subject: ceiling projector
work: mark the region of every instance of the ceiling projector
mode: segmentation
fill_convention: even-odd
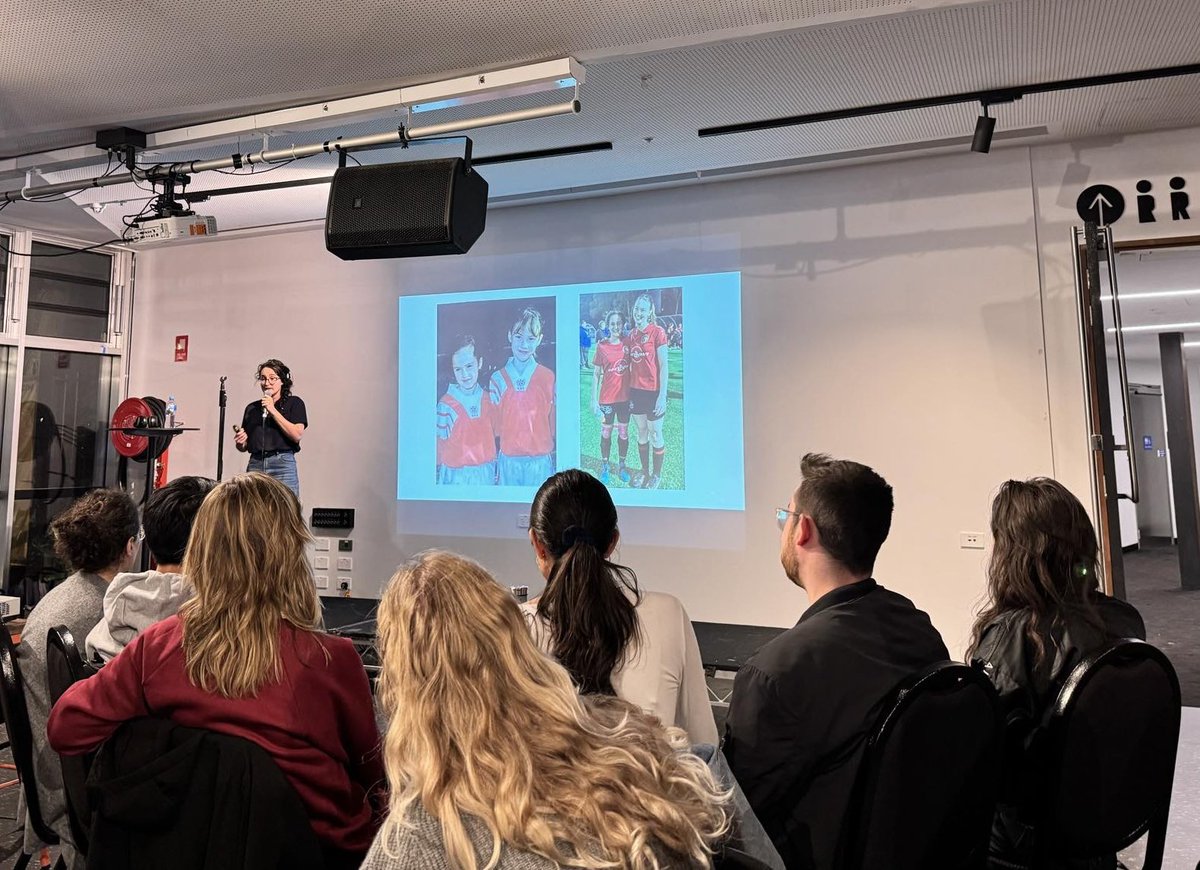
[[[217,235],[217,226],[215,217],[190,214],[186,215],[157,217],[144,220],[134,225],[126,234],[126,240],[132,243],[146,243],[170,241],[179,239],[212,236]]]

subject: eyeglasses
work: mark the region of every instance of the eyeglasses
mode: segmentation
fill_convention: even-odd
[[[280,383],[281,379],[277,377],[266,377],[260,376],[256,379],[263,383]]]
[[[778,525],[781,531],[785,529],[789,516],[794,516],[799,517],[802,513],[783,508],[777,508],[776,513],[776,517]]]

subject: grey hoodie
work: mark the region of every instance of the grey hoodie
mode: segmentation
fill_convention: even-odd
[[[103,603],[103,618],[86,637],[86,656],[89,661],[98,656],[104,663],[114,657],[143,630],[155,623],[175,614],[194,591],[182,574],[150,571],[141,573],[124,573],[117,575],[105,592]]]

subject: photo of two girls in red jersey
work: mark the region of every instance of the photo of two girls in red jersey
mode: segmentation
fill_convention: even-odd
[[[556,409],[561,378],[571,373],[556,373],[556,298],[538,297],[442,304],[437,309],[438,371],[436,481],[439,486],[537,486],[556,471]],[[678,287],[579,295],[579,465],[613,488],[683,489],[683,407],[682,290]]]

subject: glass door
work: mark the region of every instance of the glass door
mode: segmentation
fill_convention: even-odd
[[[1090,223],[1071,232],[1075,264],[1085,407],[1087,411],[1093,509],[1100,544],[1106,592],[1124,600],[1126,594],[1121,532],[1121,500],[1135,504],[1139,499],[1137,466],[1131,461],[1130,444],[1132,440],[1127,371],[1111,229]],[[1111,403],[1116,398],[1121,414]]]
[[[26,348],[22,369],[16,452],[16,477],[9,571],[9,593],[22,596],[26,605],[35,603],[45,591],[67,575],[67,569],[54,553],[48,525],[80,495],[114,481],[116,457],[107,430],[118,383],[120,358],[98,354]]]

